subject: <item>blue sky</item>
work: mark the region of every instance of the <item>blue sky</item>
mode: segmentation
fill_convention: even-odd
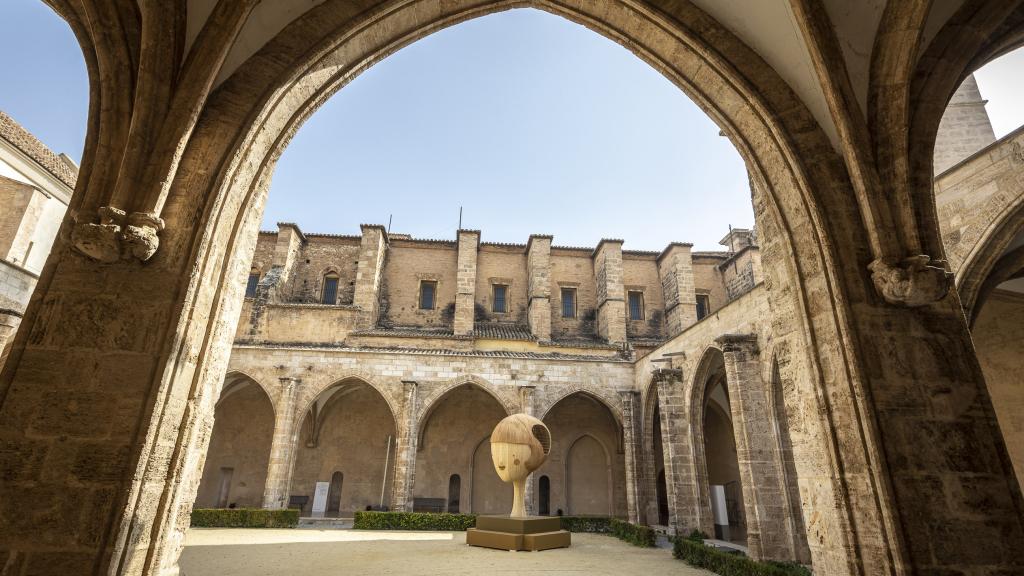
[[[466,22],[423,39],[375,65],[334,96],[303,126],[278,162],[262,227],[272,229],[276,221],[294,221],[310,232],[357,233],[359,223],[386,223],[391,216],[393,231],[434,238],[453,238],[461,205],[464,227],[482,229],[484,241],[523,242],[530,233],[554,233],[556,245],[593,245],[602,237],[625,238],[627,248],[659,250],[670,241],[690,241],[699,249],[715,249],[729,226],[748,227],[753,223],[746,172],[738,154],[710,120],[669,81],[619,45],[564,19],[534,10],[515,10]],[[88,86],[78,46],[66,25],[37,0],[6,0],[0,3],[0,20],[8,24],[0,38],[0,75],[21,80],[0,86],[0,106],[52,148],[79,159],[85,132]],[[978,80],[999,136],[1024,122],[1019,99],[1024,51],[1019,51],[979,71]]]

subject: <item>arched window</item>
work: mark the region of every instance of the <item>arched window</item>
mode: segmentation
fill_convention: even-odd
[[[253,267],[248,277],[245,293],[245,298],[252,298],[256,296],[257,289],[260,279],[260,271]]]
[[[321,303],[326,304],[333,305],[337,303],[338,289],[339,278],[337,274],[330,273],[324,276],[321,297]]]
[[[459,474],[454,474],[450,476],[449,483],[449,490],[447,511],[450,513],[459,513],[460,502],[461,480]]]

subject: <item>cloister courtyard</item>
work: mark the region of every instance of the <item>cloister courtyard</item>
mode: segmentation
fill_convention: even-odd
[[[378,532],[347,530],[279,529],[210,529],[194,528],[188,531],[180,565],[183,574],[190,576],[274,576],[282,574],[301,574],[305,576],[339,576],[353,574],[424,575],[493,575],[497,574],[610,575],[632,574],[678,576],[700,576],[712,574],[673,559],[670,550],[663,548],[638,548],[608,536],[596,534],[573,534],[573,547],[539,552],[505,552],[467,546],[463,532]]]

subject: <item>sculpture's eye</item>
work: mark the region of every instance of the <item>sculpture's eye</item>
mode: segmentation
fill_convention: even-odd
[[[515,460],[514,458],[514,465],[520,465],[520,461],[517,457]]]

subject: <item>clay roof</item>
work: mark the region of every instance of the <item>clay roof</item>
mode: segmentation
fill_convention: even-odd
[[[47,147],[33,135],[4,112],[0,110],[0,137],[8,142],[43,168],[69,187],[74,188],[79,173],[73,166]]]
[[[628,359],[618,356],[608,356],[573,354],[509,351],[470,351],[439,349],[427,349],[392,347],[351,346],[335,344],[303,343],[265,343],[241,340],[236,340],[234,346],[263,348],[325,350],[334,350],[340,352],[369,353],[387,353],[438,356],[458,356],[550,360],[567,360],[609,362],[629,362]]]
[[[516,340],[531,341],[535,339],[527,326],[501,323],[489,323],[479,322],[474,325],[473,336],[479,338],[510,340]]]

